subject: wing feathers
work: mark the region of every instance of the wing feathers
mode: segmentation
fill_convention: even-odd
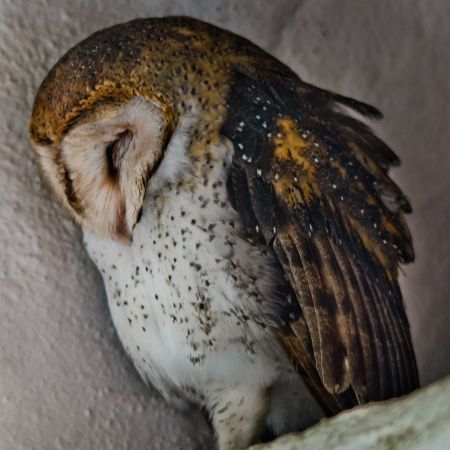
[[[313,299],[315,315],[318,326],[319,338],[320,345],[315,354],[322,380],[327,390],[333,393],[340,393],[348,387],[348,381],[344,366],[345,353],[341,335],[336,339],[339,329],[336,322],[337,316],[337,307],[335,298],[328,292],[320,271],[320,267],[321,261],[313,242],[302,237],[294,233],[294,241],[304,267],[308,284],[309,290]]]
[[[370,116],[378,116],[377,111],[364,104],[311,86],[301,81],[282,67],[278,70],[249,70],[244,74],[238,71],[228,99],[231,112],[221,131],[234,144],[235,152],[228,182],[230,199],[250,233],[273,248],[296,296],[302,316],[292,320],[280,337],[292,358],[316,395],[330,412],[368,401],[387,398],[408,392],[418,386],[417,373],[408,325],[397,280],[398,261],[412,261],[414,255],[410,235],[402,214],[410,210],[410,205],[398,187],[387,175],[388,166],[399,163],[396,155],[361,122],[336,111],[335,104],[339,103]],[[281,310],[280,317],[287,317]]]
[[[355,310],[353,301],[347,301],[351,298],[348,291],[343,274],[330,242],[326,234],[323,234],[320,239],[316,238],[315,241],[323,262],[321,266],[323,274],[323,280],[328,286],[327,288],[336,301],[338,310],[336,315],[337,321],[336,325],[342,340],[346,352],[344,358],[344,367],[342,368],[347,374],[348,379],[347,384],[340,389],[340,391],[347,389],[350,384],[357,386],[361,386],[365,385],[364,359],[359,339]]]
[[[342,247],[333,240],[330,240],[331,249],[340,267],[347,293],[352,305],[356,323],[355,326],[355,337],[361,352],[356,355],[362,358],[362,364],[359,363],[359,359],[351,359],[352,354],[349,354],[349,368],[352,385],[361,404],[367,402],[367,392],[378,392],[379,386],[379,382],[377,374],[379,373],[378,360],[373,356],[377,353],[374,347],[375,338],[372,324],[368,317],[362,293],[350,263]]]

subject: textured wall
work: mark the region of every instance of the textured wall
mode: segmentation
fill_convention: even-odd
[[[164,404],[156,394],[144,387],[123,354],[111,325],[100,280],[80,244],[80,233],[51,198],[39,178],[25,131],[34,93],[44,75],[64,51],[95,30],[136,17],[175,14],[194,15],[245,35],[289,64],[307,80],[377,105],[387,118],[375,127],[400,155],[404,165],[393,174],[411,198],[416,213],[409,220],[415,240],[417,263],[405,269],[406,279],[402,280],[423,382],[427,383],[450,372],[449,241],[447,234],[450,227],[449,172],[450,168],[449,135],[449,34],[450,4],[445,0],[396,0],[375,2],[367,0],[188,1],[52,0],[0,0],[0,409],[0,449],[138,449],[149,443],[148,449],[209,448],[207,428],[200,418],[190,420]]]

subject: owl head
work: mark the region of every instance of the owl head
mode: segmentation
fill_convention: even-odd
[[[68,51],[51,70],[42,83],[35,98],[29,130],[32,144],[40,166],[53,191],[78,223],[94,232],[128,242],[141,211],[149,180],[157,169],[180,119],[189,109],[190,99],[203,97],[203,105],[211,105],[213,95],[208,78],[214,72],[205,67],[204,57],[214,46],[204,23],[190,19],[174,18],[137,20],[97,32]],[[204,65],[201,71],[195,65]],[[221,89],[216,87],[215,94]]]
[[[174,126],[175,116],[173,109],[152,78],[157,78],[154,57],[161,57],[162,49],[148,44],[150,40],[142,27],[135,23],[117,26],[95,34],[68,51],[52,69],[42,83],[35,98],[30,126],[31,141],[41,168],[52,189],[77,222],[98,234],[110,236],[123,242],[129,242],[133,228],[140,214],[148,182],[162,158]]]
[[[148,181],[160,162],[171,133],[172,123],[169,116],[158,102],[137,95],[126,101],[119,102],[109,98],[98,98],[90,107],[71,121],[60,140],[44,141],[37,139],[32,140],[40,166],[53,191],[80,224],[99,234],[110,236],[125,243],[129,242],[134,225],[137,221],[142,207]]]
[[[53,67],[40,86],[35,98],[29,130],[32,144],[42,170],[52,189],[77,222],[94,232],[129,243],[149,188],[149,179],[165,165],[173,166],[173,162],[167,162],[170,148],[179,147],[175,138],[183,133],[183,128],[188,122],[193,143],[189,149],[190,161],[200,165],[203,160],[206,168],[211,155],[206,152],[212,143],[221,142],[220,127],[228,111],[227,96],[231,83],[233,66],[243,67],[250,61],[258,60],[264,53],[243,39],[209,24],[188,17],[166,17],[134,20],[95,33],[68,51]]]

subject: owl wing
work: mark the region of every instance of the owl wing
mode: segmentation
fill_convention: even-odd
[[[294,293],[278,306],[280,323],[278,336],[294,364],[327,413],[332,414],[361,403],[403,395],[418,386],[418,376],[408,323],[397,278],[399,262],[408,262],[414,259],[411,237],[403,217],[411,209],[408,201],[387,174],[389,166],[400,163],[395,154],[360,121],[344,113],[342,105],[367,116],[380,117],[378,110],[359,102],[303,83],[294,73],[279,63],[273,66],[253,67],[240,66],[236,70],[227,103],[230,112],[220,132],[234,144],[234,155],[227,182],[230,200],[249,232],[272,248]]]

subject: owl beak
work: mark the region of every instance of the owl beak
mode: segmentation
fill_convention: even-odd
[[[131,245],[132,241],[132,235],[127,224],[125,210],[126,209],[122,206],[119,210],[117,215],[115,231],[113,233],[113,238],[117,241],[124,245]]]
[[[123,245],[130,246],[132,242],[132,238],[130,234],[129,233],[123,234],[125,233],[118,233],[116,232],[113,236],[114,239]]]

